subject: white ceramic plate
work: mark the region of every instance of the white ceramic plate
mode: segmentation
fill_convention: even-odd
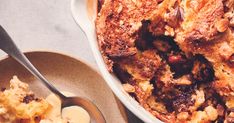
[[[95,20],[97,7],[97,1],[95,0],[71,0],[71,10],[73,17],[78,25],[79,25],[86,35],[89,42],[95,58],[100,70],[102,75],[106,81],[109,86],[115,94],[127,108],[131,111],[137,116],[144,121],[148,123],[155,123],[162,122],[156,118],[142,107],[143,106],[140,106],[138,102],[127,94],[123,89],[121,83],[118,78],[114,75],[109,73],[104,62],[98,47],[96,35],[94,20]]]

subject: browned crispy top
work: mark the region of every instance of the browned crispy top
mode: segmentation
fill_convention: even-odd
[[[105,0],[98,15],[96,22],[97,36],[100,49],[105,61],[108,65],[110,70],[113,68],[116,74],[124,84],[124,89],[128,92],[147,110],[157,117],[167,122],[213,122],[217,121],[234,122],[234,111],[228,111],[234,108],[234,0]]]
[[[96,23],[97,29],[98,39],[100,46],[104,53],[106,55],[110,57],[116,57],[129,56],[135,54],[137,51],[135,47],[134,41],[136,40],[137,36],[137,31],[141,26],[141,21],[145,19],[156,9],[157,5],[157,1],[145,0],[105,0],[105,1],[99,14],[98,15]]]

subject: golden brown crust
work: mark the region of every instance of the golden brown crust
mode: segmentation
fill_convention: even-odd
[[[137,37],[137,32],[141,25],[141,21],[148,17],[153,10],[156,9],[157,1],[151,2],[153,1],[147,0],[149,1],[141,0],[128,0],[130,1],[124,0],[105,0],[105,1],[99,14],[98,15],[96,22],[96,26],[98,38],[99,45],[101,50],[103,51],[103,55],[105,55],[109,57],[123,57],[130,56],[136,54],[137,50],[134,43]]]
[[[201,122],[216,122],[232,121],[234,118],[234,109],[231,114],[229,108],[234,108],[234,11],[234,4],[233,0],[161,0],[157,1],[145,0],[105,0],[96,21],[96,26],[99,46],[105,61],[109,65],[109,69],[112,70],[112,65],[114,72],[124,84],[123,88],[128,92],[147,110],[160,119],[166,122],[190,123]]]

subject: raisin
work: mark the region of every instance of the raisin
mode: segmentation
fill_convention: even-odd
[[[35,95],[33,94],[28,94],[30,95],[26,95],[23,100],[23,102],[27,104],[31,102],[33,100],[35,100]]]
[[[40,116],[36,116],[35,118],[34,116],[34,120],[38,122],[42,121],[41,120],[41,117]]]

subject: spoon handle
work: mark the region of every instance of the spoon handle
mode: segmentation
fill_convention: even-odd
[[[6,53],[12,57],[16,60],[26,68],[35,76],[46,86],[55,94],[56,94],[62,99],[66,98],[63,94],[56,89],[50,82],[45,79],[42,75],[31,63],[27,58],[19,49],[15,44],[8,34],[3,28],[0,24],[0,49],[1,49]]]

